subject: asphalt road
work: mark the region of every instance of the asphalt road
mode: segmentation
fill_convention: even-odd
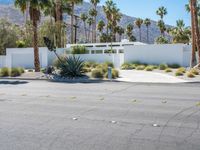
[[[163,84],[113,83],[106,82],[92,83],[55,83],[44,81],[1,81],[0,82],[0,150],[200,150],[200,83],[188,84]]]

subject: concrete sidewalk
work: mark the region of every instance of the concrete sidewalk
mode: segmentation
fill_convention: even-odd
[[[174,77],[166,74],[154,72],[143,71],[133,70],[122,70],[118,71],[120,72],[120,78],[116,79],[117,81],[132,82],[137,82],[154,83],[182,83],[189,82],[189,81],[177,78],[178,77]]]

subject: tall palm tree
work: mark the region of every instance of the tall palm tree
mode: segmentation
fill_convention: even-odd
[[[135,24],[139,29],[140,41],[141,43],[141,27],[143,23],[143,19],[139,18],[137,19],[136,19],[134,23],[135,23]]]
[[[163,6],[161,6],[161,8],[160,6],[156,12],[156,14],[160,16],[161,20],[163,20],[164,16],[168,14],[166,13],[168,13],[166,8]]]
[[[41,10],[47,5],[49,4],[49,1],[43,0],[45,1],[39,0],[15,0],[15,6],[19,8],[23,13],[28,9],[29,9],[30,20],[32,21],[33,29],[33,39],[34,55],[34,62],[35,70],[36,72],[40,72],[40,62],[39,57],[38,40],[38,32],[37,34],[38,26],[38,21],[40,21]],[[27,8],[27,2],[29,2],[29,8]]]
[[[103,30],[105,26],[105,24],[103,20],[100,20],[98,23],[97,28],[98,30],[102,35],[103,31]]]
[[[91,0],[89,1],[93,4],[93,8],[96,13],[95,12],[94,18],[93,31],[93,37],[95,44],[96,42],[96,33],[97,19],[97,6],[99,2],[100,4],[100,0]]]
[[[160,20],[157,22],[157,26],[159,27],[161,35],[162,36],[164,37],[165,35],[165,31],[167,30],[165,25],[164,21]]]
[[[129,42],[133,33],[133,29],[134,27],[131,23],[127,25],[126,29],[126,33],[129,39]]]
[[[71,44],[74,44],[75,40],[74,39],[74,15],[75,17],[74,13],[75,9],[74,11],[75,7],[75,5],[79,4],[83,2],[83,0],[68,0],[68,1],[71,6],[71,14],[70,12],[71,16]]]
[[[95,37],[96,38],[95,34],[96,30],[96,26],[95,19],[97,15],[97,10],[96,10],[93,8],[89,10],[89,14],[93,19],[94,20],[92,26],[92,42],[95,43],[96,43],[95,39],[96,41]],[[95,28],[94,26],[95,24]]]
[[[87,22],[89,26],[88,37],[88,41],[92,41],[90,40],[91,34],[91,29],[92,25],[94,22],[93,18],[89,17],[87,20]]]
[[[120,43],[122,39],[122,35],[123,35],[125,31],[123,27],[119,26],[117,28],[117,32],[119,36],[119,41]]]
[[[86,13],[82,13],[80,17],[84,24],[84,31],[86,40],[87,42],[87,31],[86,22],[88,18],[88,15]]]
[[[151,24],[151,20],[148,18],[147,17],[144,21],[144,23],[147,29],[147,43],[149,43],[149,27]]]

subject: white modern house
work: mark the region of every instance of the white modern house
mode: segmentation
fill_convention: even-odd
[[[84,54],[76,55],[81,57],[84,61],[95,61],[100,63],[107,61],[114,63],[115,67],[119,68],[125,62],[129,62],[138,61],[143,63],[152,64],[159,64],[163,63],[170,64],[178,64],[182,66],[186,67],[190,66],[191,50],[191,45],[181,44],[162,44],[158,45],[156,44],[148,45],[143,43],[137,42],[133,42],[123,41],[119,43],[106,43],[84,44],[78,44],[87,47],[88,53]],[[34,61],[33,48],[8,48],[6,51],[6,56],[0,56],[0,67],[19,67],[30,68],[28,69],[34,68]],[[55,57],[54,53],[48,51],[48,49],[43,47],[44,48],[39,48],[40,60],[41,67],[46,67],[53,64],[53,60],[57,57]],[[66,45],[67,48],[57,49],[57,53],[60,55],[64,54],[69,55],[68,53],[71,47],[78,45],[76,44],[72,45]],[[112,46],[113,52],[108,54],[106,51],[111,49]]]

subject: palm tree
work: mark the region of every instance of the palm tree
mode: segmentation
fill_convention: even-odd
[[[166,8],[163,6],[161,6],[161,8],[160,6],[156,12],[156,14],[160,16],[161,20],[163,20],[164,16],[168,14],[166,13],[168,13]]]
[[[135,24],[139,29],[140,41],[141,43],[141,27],[143,23],[143,19],[139,18],[135,20]]]
[[[95,40],[96,36],[94,35],[96,32],[96,27],[94,27],[94,24],[96,26],[95,19],[97,15],[97,10],[96,10],[93,8],[89,10],[89,13],[91,17],[92,17],[94,21],[93,20],[92,31],[92,42],[95,43],[97,42]]]
[[[86,13],[82,13],[80,17],[84,24],[84,31],[86,40],[87,42],[87,33],[86,22],[88,18],[87,14]]]
[[[126,33],[129,39],[130,42],[131,40],[132,35],[133,37],[133,29],[134,27],[131,23],[127,25],[126,29]]]
[[[72,45],[75,41],[74,40],[74,15],[75,17],[74,12],[75,5],[79,4],[83,2],[83,0],[68,0],[69,4],[70,2],[71,8],[71,43]]]
[[[123,35],[125,31],[123,27],[119,26],[117,28],[117,32],[119,36],[119,41],[120,43],[122,39],[122,35]]]
[[[146,24],[147,32],[147,43],[149,43],[149,27],[151,24],[151,20],[148,18],[147,17],[144,21],[145,26]]]
[[[93,18],[89,17],[87,20],[87,22],[89,26],[88,39],[88,41],[90,41],[91,33],[91,29],[92,25],[94,22]]]
[[[158,26],[160,30],[161,36],[164,36],[166,29],[167,31],[165,24],[162,20],[159,20],[157,24],[157,26]]]
[[[35,70],[36,72],[40,72],[40,62],[39,57],[38,40],[38,32],[37,34],[38,26],[38,21],[40,21],[41,10],[47,5],[49,4],[49,1],[33,0],[28,0],[29,4],[29,8],[27,8],[27,0],[15,0],[15,6],[19,8],[23,13],[28,9],[29,9],[29,13],[31,21],[32,21],[33,29],[33,39],[34,55],[34,62]]]
[[[100,4],[100,0],[90,0],[90,1],[93,5],[94,8],[93,8],[96,13],[95,12],[94,18],[93,31],[93,37],[95,44],[96,42],[96,33],[97,19],[97,6],[99,2]]]
[[[98,31],[102,34],[103,30],[105,26],[105,24],[103,20],[100,20],[98,23],[97,27]]]

